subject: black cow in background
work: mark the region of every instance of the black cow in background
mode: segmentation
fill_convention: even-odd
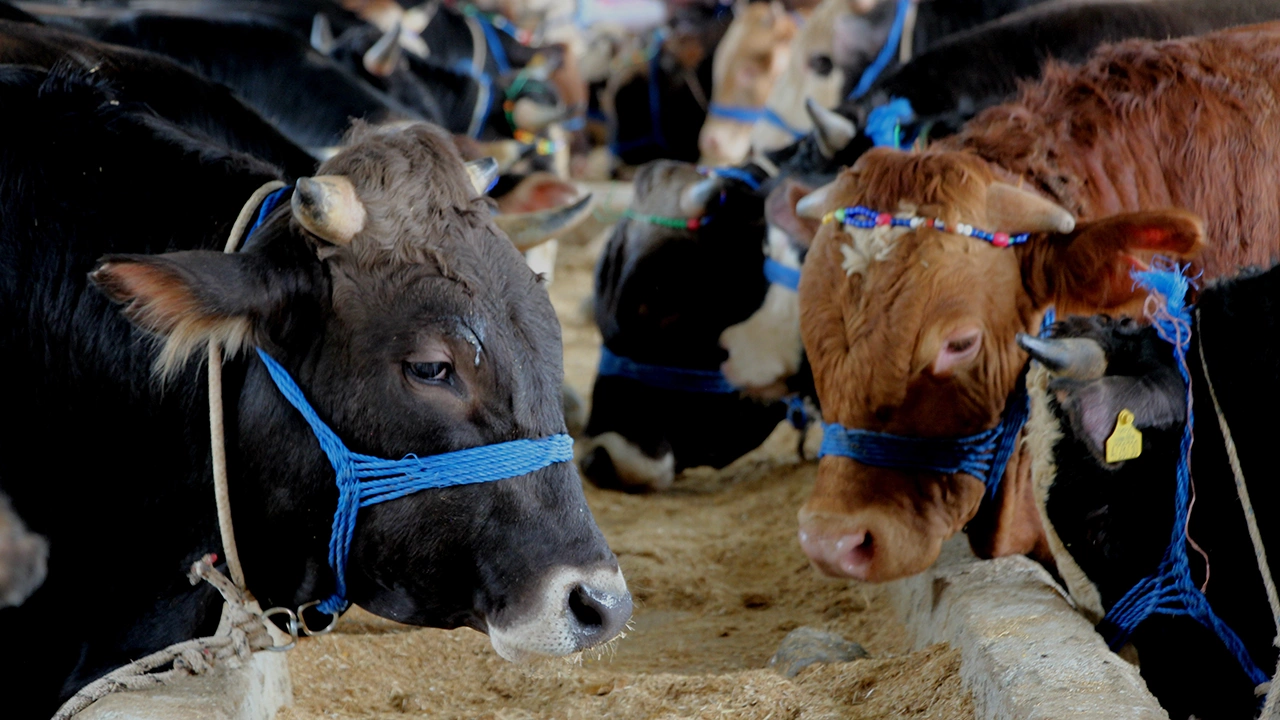
[[[559,328],[544,288],[491,222],[489,203],[478,194],[447,136],[423,124],[399,129],[358,127],[352,143],[275,210],[236,256],[220,252],[232,222],[248,195],[281,170],[197,135],[118,94],[109,79],[82,69],[0,65],[0,126],[6,142],[0,168],[0,369],[15,379],[5,403],[24,420],[7,431],[13,451],[0,458],[0,487],[32,531],[50,538],[49,578],[22,606],[0,610],[0,633],[7,647],[33,650],[0,675],[5,718],[47,718],[77,688],[129,660],[216,628],[221,600],[209,587],[189,585],[185,568],[208,551],[222,554],[211,496],[208,407],[203,363],[185,361],[214,334],[230,344],[224,377],[230,492],[239,548],[250,590],[266,606],[294,606],[330,595],[336,582],[327,562],[330,527],[337,497],[333,469],[300,415],[285,401],[250,346],[262,347],[288,370],[316,410],[354,451],[390,458],[431,455],[517,438],[540,438],[563,432]],[[401,623],[485,630],[503,657],[567,654],[612,638],[630,615],[630,601],[613,557],[586,509],[578,474],[563,461],[524,476],[478,485],[426,491],[360,511],[346,574],[349,600]],[[49,457],[74,471],[49,475]]]
[[[1187,420],[1186,388],[1175,364],[1172,348],[1151,326],[1100,316],[1067,319],[1055,326],[1051,339],[1022,338],[1020,343],[1051,372],[1046,391],[1032,381],[1028,389],[1038,396],[1028,432],[1039,459],[1032,473],[1044,515],[1061,542],[1054,556],[1074,595],[1097,614],[1112,607],[1136,582],[1154,573],[1170,541],[1175,509],[1174,495],[1181,436]],[[1280,423],[1272,410],[1280,401],[1280,271],[1272,271],[1210,286],[1197,299],[1188,354],[1195,416],[1190,468],[1195,490],[1187,536],[1205,555],[1187,547],[1194,584],[1207,583],[1205,594],[1215,613],[1239,635],[1259,669],[1269,678],[1276,664],[1275,629],[1210,392],[1210,380],[1234,440],[1261,536],[1272,564],[1280,555],[1280,489],[1274,481],[1274,449]],[[1259,702],[1252,682],[1213,632],[1188,617],[1152,616],[1132,635],[1146,683],[1174,718],[1254,718]],[[1131,411],[1142,437],[1139,457],[1108,464],[1105,447],[1123,409]]]

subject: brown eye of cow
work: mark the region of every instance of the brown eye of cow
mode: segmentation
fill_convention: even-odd
[[[415,380],[425,382],[447,382],[452,378],[454,370],[452,365],[447,362],[405,362],[406,372]]]
[[[971,336],[948,342],[947,348],[950,353],[962,353],[972,347],[977,340],[975,336]]]

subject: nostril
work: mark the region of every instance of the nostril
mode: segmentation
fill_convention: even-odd
[[[863,531],[844,536],[836,544],[837,557],[842,568],[852,576],[860,577],[865,575],[872,562],[875,551],[874,538],[870,532]]]
[[[568,604],[571,615],[582,629],[587,632],[593,634],[604,626],[607,609],[603,603],[595,597],[590,589],[582,585],[578,585],[573,588],[568,597]]]

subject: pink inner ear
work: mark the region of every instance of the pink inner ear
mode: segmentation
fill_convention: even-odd
[[[977,355],[981,346],[982,334],[980,328],[968,327],[954,331],[944,339],[932,367],[933,374],[937,376],[944,376],[949,374],[959,367],[972,361]]]

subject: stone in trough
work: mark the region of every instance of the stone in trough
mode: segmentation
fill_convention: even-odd
[[[768,666],[778,671],[788,678],[793,678],[804,668],[816,663],[840,663],[869,657],[867,651],[859,644],[846,640],[840,635],[815,629],[810,627],[800,627],[787,634],[774,655],[768,662]]]

